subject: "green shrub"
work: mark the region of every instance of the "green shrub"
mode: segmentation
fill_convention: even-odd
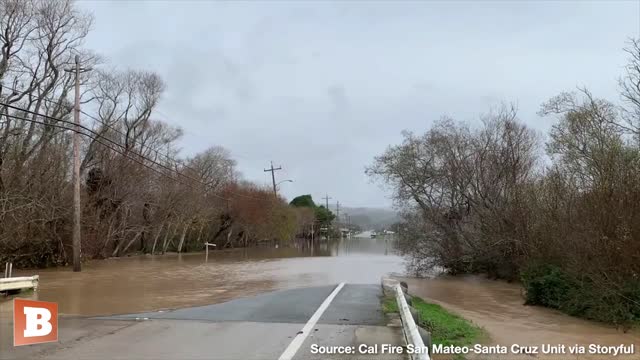
[[[544,264],[531,266],[522,271],[521,278],[524,287],[526,291],[526,305],[540,305],[549,307],[559,309],[569,301],[570,293],[576,285],[572,279],[558,267],[551,265]]]
[[[592,277],[573,275],[556,266],[547,264],[535,264],[527,267],[521,273],[522,282],[526,292],[525,305],[539,305],[558,309],[568,314],[593,320],[627,326],[640,323],[640,281],[633,279],[621,281],[624,285],[619,286],[604,278],[594,281]]]

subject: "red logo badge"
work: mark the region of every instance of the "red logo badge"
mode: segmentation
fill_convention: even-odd
[[[57,303],[21,299],[15,298],[13,304],[14,334],[14,346],[17,346],[58,341],[58,307]]]

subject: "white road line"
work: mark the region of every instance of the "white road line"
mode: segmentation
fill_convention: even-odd
[[[312,330],[324,312],[345,284],[344,282],[340,283],[324,301],[308,321],[299,333],[295,337],[279,358],[279,360],[291,360]]]

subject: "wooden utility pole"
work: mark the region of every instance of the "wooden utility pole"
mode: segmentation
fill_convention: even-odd
[[[278,168],[274,168],[273,163],[271,160],[271,167],[268,169],[264,169],[264,172],[271,172],[274,195],[277,199],[277,189],[275,179],[275,171],[281,170],[282,169],[280,165]]]
[[[73,260],[73,271],[77,272],[81,271],[81,212],[80,189],[80,141],[79,137],[80,129],[80,82],[79,78],[80,73],[91,69],[82,69],[80,66],[80,58],[77,54],[75,57],[75,67],[71,69],[66,69],[65,71],[74,73],[75,77],[75,88],[74,117],[75,129],[73,135],[73,174],[72,178],[73,186],[73,211],[72,234]]]
[[[336,206],[336,226],[340,234],[340,239],[342,239],[342,231],[340,225],[340,205],[339,201],[337,201]]]
[[[350,217],[351,216],[346,213],[344,213],[344,215],[347,231],[348,229],[348,235],[347,235],[350,240],[351,236],[351,230]]]
[[[326,194],[326,196],[323,198],[321,199],[325,199],[326,203],[326,208],[327,212],[330,212],[328,203],[329,199],[333,199]],[[326,224],[326,235],[327,241],[329,238],[329,228],[330,224]]]
[[[79,126],[80,102],[79,79],[80,65],[79,56],[75,55],[75,97],[74,116],[75,130],[73,134],[73,156],[74,160],[73,171],[73,185],[74,189],[73,196],[73,233],[72,237],[73,247],[73,271],[77,272],[81,271],[81,214],[80,191],[80,176],[79,135],[80,130]]]
[[[326,196],[321,199],[325,199],[326,203],[326,209],[329,210],[328,200],[331,199],[332,199],[332,198],[328,196],[328,194],[326,194]]]

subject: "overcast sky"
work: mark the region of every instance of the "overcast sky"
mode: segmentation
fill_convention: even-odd
[[[479,2],[451,1],[374,2],[356,1],[306,1],[189,2],[185,1],[82,1],[79,5],[95,14],[95,23],[86,45],[105,56],[110,64],[122,68],[147,69],[159,73],[168,85],[156,118],[184,128],[183,153],[188,156],[213,145],[222,145],[232,152],[244,177],[261,184],[270,184],[270,174],[262,171],[272,160],[283,167],[276,178],[295,180],[281,185],[281,192],[289,198],[310,192],[317,202],[326,193],[346,206],[390,207],[389,194],[365,177],[364,168],[390,144],[399,143],[402,129],[422,132],[443,115],[473,123],[492,106],[504,101],[518,103],[521,120],[540,130],[548,129],[553,120],[536,116],[540,103],[562,91],[586,85],[598,96],[617,101],[617,78],[621,76],[626,57],[622,50],[628,38],[640,36],[640,6],[638,1],[571,2],[567,1],[530,2],[516,1]]]

